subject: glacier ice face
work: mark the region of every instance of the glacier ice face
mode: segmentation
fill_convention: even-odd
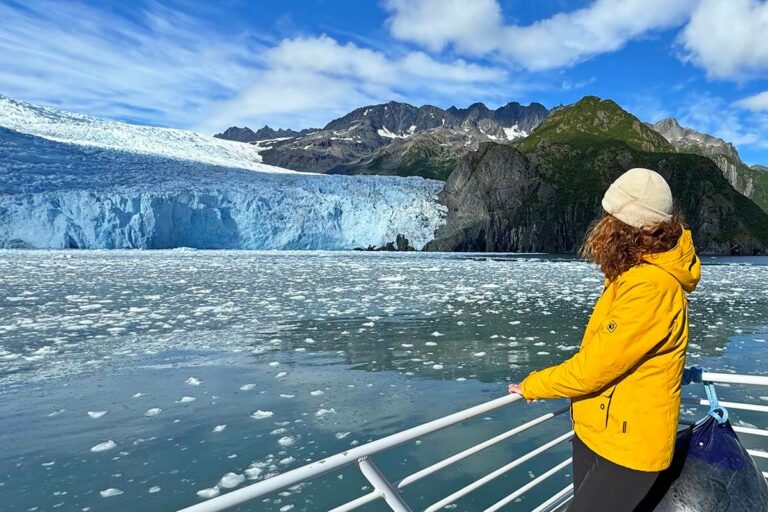
[[[69,248],[160,248],[341,249],[383,245],[394,240],[399,233],[407,237],[414,247],[421,248],[432,239],[436,228],[443,222],[444,210],[436,198],[444,183],[425,179],[382,176],[331,176],[286,171],[259,163],[254,148],[178,130],[134,126],[36,107],[0,97],[0,247]]]

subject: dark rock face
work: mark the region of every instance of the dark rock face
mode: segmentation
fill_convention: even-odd
[[[438,229],[434,240],[426,248],[431,251],[534,252],[546,247],[554,252],[564,252],[542,227],[546,227],[545,219],[539,219],[542,205],[553,195],[552,189],[543,183],[539,171],[522,153],[511,147],[497,144],[483,144],[478,151],[465,157],[450,176],[439,199],[448,209],[446,223]]]
[[[386,251],[391,252],[395,251],[408,252],[415,251],[415,248],[411,245],[409,240],[403,234],[397,234],[395,242],[388,242],[386,245],[378,247],[370,246],[366,248],[360,248],[355,250],[368,251]]]
[[[765,254],[768,247],[768,215],[730,186],[710,159],[694,155],[656,154],[639,152],[621,144],[582,149],[559,143],[541,143],[536,153],[526,156],[513,147],[491,143],[482,145],[480,150],[465,157],[450,176],[439,199],[448,209],[446,223],[438,229],[435,238],[425,249],[433,251],[526,252],[576,252],[591,223],[602,215],[600,199],[610,183],[627,169],[639,166],[654,168],[669,181],[677,202],[693,232],[696,245],[700,252],[714,254]]]
[[[292,138],[304,136],[316,130],[311,128],[298,131],[290,129],[273,129],[266,125],[255,132],[247,127],[240,128],[238,127],[230,127],[222,133],[214,135],[214,137],[222,139],[248,143],[281,138]]]
[[[251,142],[256,140],[256,133],[247,127],[242,128],[233,126],[221,133],[215,134],[214,137],[226,140],[241,142]]]

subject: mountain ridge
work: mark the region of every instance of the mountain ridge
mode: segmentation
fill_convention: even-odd
[[[548,110],[538,102],[525,105],[512,101],[492,111],[480,102],[463,109],[453,107],[442,109],[429,104],[418,107],[402,102],[390,102],[360,107],[326,124],[322,129],[283,140],[257,141],[265,163],[294,170],[336,174],[389,174],[444,179],[460,157],[477,148],[480,143],[493,140],[508,141],[525,136],[548,115]],[[240,137],[234,131],[232,137]]]

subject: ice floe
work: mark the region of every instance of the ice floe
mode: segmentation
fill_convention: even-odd
[[[229,489],[237,487],[241,484],[246,480],[246,476],[241,474],[231,472],[224,475],[220,480],[218,484],[219,488]]]
[[[202,498],[207,499],[214,498],[220,494],[220,490],[218,486],[213,487],[204,489],[197,491],[197,495]]]
[[[107,451],[113,449],[117,446],[115,442],[111,440],[103,442],[91,447],[90,452],[100,452]]]

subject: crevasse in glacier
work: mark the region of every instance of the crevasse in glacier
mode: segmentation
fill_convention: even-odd
[[[443,182],[420,179],[379,176],[332,176],[293,172],[262,164],[255,147],[178,130],[129,125],[17,102],[0,96],[0,247],[70,248],[169,248],[338,249],[385,245],[402,233],[417,249],[426,245],[443,219],[444,209],[436,200]]]

